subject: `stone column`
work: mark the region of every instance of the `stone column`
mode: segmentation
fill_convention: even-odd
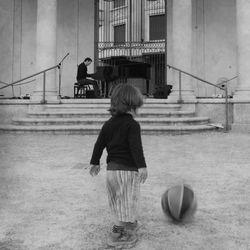
[[[232,125],[232,129],[236,131],[250,132],[250,112],[249,114],[250,106],[250,29],[249,31],[250,23],[250,0],[236,0],[236,5],[237,37],[238,59],[238,85],[235,93],[233,99],[233,103],[234,120]]]
[[[189,73],[192,73],[192,11],[192,0],[173,0],[172,3],[172,57],[171,62],[168,63],[173,66]],[[191,86],[192,79],[182,74],[182,87],[181,85],[182,93],[182,97],[183,101],[194,101],[195,97],[194,92]],[[179,98],[179,76],[177,71],[171,70],[173,75],[172,78],[173,83],[173,87],[172,92],[168,98],[171,101],[177,101]]]
[[[236,6],[237,28],[237,34],[238,56],[238,86],[236,92],[234,96],[234,100],[246,100],[250,101],[250,28],[249,30],[250,24],[250,0],[236,0]]]
[[[37,32],[36,39],[37,43],[36,56],[36,68],[37,72],[42,71],[46,69],[56,65],[56,45],[57,23],[57,0],[37,0]],[[58,99],[58,94],[56,80],[56,75],[57,69],[50,70],[46,74],[46,101],[54,101]],[[37,101],[41,101],[43,96],[43,75],[37,77],[36,89],[33,93],[31,99]]]

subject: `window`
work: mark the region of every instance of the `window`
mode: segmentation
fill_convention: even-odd
[[[152,40],[160,40],[165,39],[165,32],[166,26],[165,15],[153,15],[155,16],[150,16],[150,30],[149,39]]]
[[[120,7],[125,6],[125,0],[114,0],[114,8],[116,8]]]
[[[114,43],[115,45],[124,44],[125,42],[125,24],[120,25],[114,26]]]

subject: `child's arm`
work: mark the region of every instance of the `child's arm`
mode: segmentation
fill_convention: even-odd
[[[130,149],[132,156],[138,168],[139,177],[139,181],[142,183],[144,183],[147,178],[148,174],[147,172],[147,168],[143,151],[143,149],[141,137],[141,131],[139,123],[136,122],[131,126],[130,131],[128,137]]]
[[[138,168],[146,168],[146,164],[144,155],[143,150],[142,142],[141,137],[141,131],[139,123],[135,122],[131,125],[128,136],[128,140],[131,154]]]
[[[91,165],[100,165],[100,159],[102,155],[103,151],[106,146],[105,139],[103,133],[103,127],[102,130],[100,132],[96,142],[94,146],[93,152],[92,155],[90,162]]]

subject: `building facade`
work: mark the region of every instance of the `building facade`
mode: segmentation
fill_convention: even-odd
[[[250,116],[247,111],[250,106],[250,85],[249,81],[250,53],[250,2],[246,0],[169,0],[165,1],[135,0],[98,1],[86,0],[14,0],[8,1],[0,0],[0,35],[1,39],[0,54],[3,59],[0,63],[0,82],[2,86],[59,63],[64,56],[70,53],[61,65],[61,94],[65,96],[73,96],[73,85],[75,81],[77,65],[87,56],[95,58],[95,66],[103,62],[103,58],[110,55],[119,56],[121,51],[133,59],[146,60],[151,60],[150,57],[160,58],[160,63],[155,58],[155,64],[162,65],[165,71],[152,73],[152,93],[156,84],[173,84],[173,91],[167,100],[175,102],[178,97],[178,73],[166,67],[166,63],[214,84],[220,83],[223,79],[232,80],[227,83],[234,110],[233,114],[235,127],[239,124],[246,126],[250,123]],[[182,76],[182,90],[184,102],[196,102],[198,98],[205,98],[223,95],[223,91],[203,83],[195,78]],[[42,89],[42,79],[37,78],[26,84],[0,90],[0,94],[5,97],[20,96],[27,94],[40,97]],[[54,71],[46,79],[48,96],[58,96],[58,70]],[[157,30],[152,28],[163,20],[165,15],[165,24]],[[167,30],[167,41],[161,37],[163,30]],[[94,64],[88,71],[94,71]],[[159,74],[160,80],[156,79]]]
[[[151,77],[149,84],[149,92],[151,96],[158,87],[166,84],[165,66],[166,36],[166,27],[165,2],[164,0],[154,1],[133,1],[127,0],[111,1],[99,0],[99,31],[97,40],[98,46],[98,57],[99,63],[108,64],[111,58],[114,61],[122,57],[126,57],[130,61],[134,61],[147,63],[151,65],[150,75]],[[145,80],[132,78],[128,80],[139,87],[145,93]]]

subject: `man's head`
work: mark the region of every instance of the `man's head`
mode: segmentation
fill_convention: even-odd
[[[84,59],[84,62],[86,66],[90,65],[92,63],[92,59],[88,57]]]

